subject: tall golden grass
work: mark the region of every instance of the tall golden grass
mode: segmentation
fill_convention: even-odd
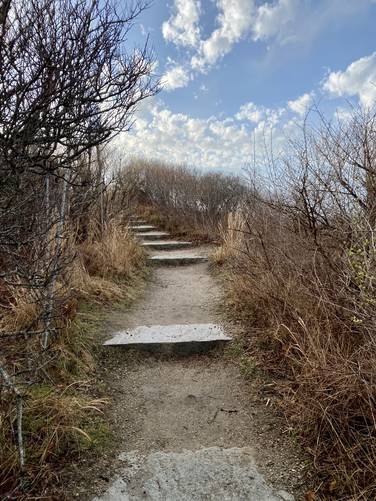
[[[86,270],[92,276],[112,278],[118,280],[120,279],[125,280],[131,278],[135,269],[142,266],[145,262],[145,255],[139,245],[137,245],[128,228],[122,225],[117,220],[112,220],[104,229],[103,234],[94,233],[79,247],[79,252]]]
[[[272,377],[279,392],[283,409],[293,428],[298,431],[318,473],[318,499],[376,500],[376,324],[374,310],[376,249],[373,241],[365,238],[363,232],[358,232],[349,246],[341,248],[336,235],[325,234],[321,241],[323,252],[318,252],[309,236],[278,206],[269,207],[261,203],[254,211],[247,209],[229,218],[229,227],[223,235],[223,246],[214,256],[214,260],[224,267],[227,311],[243,322],[245,332],[243,341],[246,349]]]
[[[241,250],[244,238],[245,225],[245,221],[241,210],[237,210],[237,211],[229,213],[225,222],[220,224],[219,229],[219,233],[221,241],[221,245],[213,252],[212,258],[216,264],[221,265],[239,253]]]
[[[3,389],[1,394],[0,423],[0,498],[4,495],[20,498],[46,489],[60,497],[59,475],[65,463],[85,451],[101,445],[101,441],[107,438],[109,433],[100,417],[106,403],[105,399],[92,396],[95,379],[95,355],[98,343],[96,336],[98,320],[90,315],[80,312],[80,304],[115,302],[132,296],[132,289],[145,263],[145,254],[122,223],[114,218],[101,232],[92,230],[86,241],[69,250],[77,256],[55,285],[57,301],[60,312],[55,313],[59,319],[51,348],[38,360],[43,372],[22,389],[24,402],[23,417],[23,434],[27,461],[24,471],[20,469],[15,431],[17,426],[16,411],[11,393]],[[21,332],[32,325],[34,331],[38,331],[40,319],[37,303],[29,289],[4,285],[0,310],[0,333]],[[40,353],[40,336],[8,338],[4,335],[0,340],[8,361],[12,360],[15,373],[23,367],[24,357]],[[75,239],[73,231],[70,246]]]

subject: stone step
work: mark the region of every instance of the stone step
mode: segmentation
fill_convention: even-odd
[[[148,224],[148,221],[141,219],[130,219],[130,224],[135,225],[144,225]]]
[[[181,265],[186,265],[204,262],[208,261],[208,256],[197,253],[194,251],[191,253],[186,253],[183,251],[171,251],[152,255],[148,257],[149,263],[153,265],[174,265],[172,266]]]
[[[118,332],[113,338],[105,342],[104,345],[109,346],[120,346],[133,348],[160,353],[172,353],[184,355],[206,351],[214,347],[231,341],[230,337],[226,335],[222,327],[215,324],[175,324],[173,325],[165,325],[139,326],[133,329]]]
[[[163,239],[170,237],[170,235],[168,232],[160,231],[147,231],[149,232],[135,233],[135,236],[144,240],[152,240],[152,241],[156,240]]]
[[[137,214],[132,214],[128,217],[131,219],[139,219],[143,217],[144,216],[141,216]]]
[[[192,246],[192,242],[185,241],[163,240],[155,241],[146,241],[141,243],[142,246],[147,248],[163,250],[168,250],[188,248]]]
[[[147,225],[130,225],[129,228],[133,231],[137,233],[139,233],[148,232],[156,229],[156,227],[155,226],[146,224]]]
[[[105,493],[93,499],[93,501],[142,501],[146,500],[161,501],[202,501],[206,500],[231,501],[294,501],[294,497],[286,491],[275,489],[267,483],[257,467],[254,449],[249,447],[238,448],[206,447],[198,450],[166,451],[152,451],[147,454],[136,451],[124,452],[119,455],[119,460],[124,462],[124,467],[120,468]]]

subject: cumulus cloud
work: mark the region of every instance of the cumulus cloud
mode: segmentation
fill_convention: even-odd
[[[323,9],[316,9],[307,3],[300,0],[277,0],[271,3],[267,1],[257,5],[255,0],[215,0],[219,13],[216,19],[218,26],[206,40],[201,40],[197,47],[197,51],[191,59],[192,68],[198,71],[205,72],[231,51],[234,45],[244,39],[259,41],[268,41],[273,40],[281,45],[311,38],[335,15],[340,15],[338,10],[329,6],[339,0],[331,0],[331,4],[324,4]],[[309,34],[306,29],[301,27],[307,25],[301,21],[309,16],[315,16],[314,27]],[[342,8],[340,12],[347,12],[347,8]]]
[[[266,2],[257,7],[254,0],[217,0],[216,2],[219,13],[217,17],[218,28],[213,31],[209,38],[200,42],[197,52],[191,59],[192,68],[199,71],[206,71],[219,60],[232,50],[233,46],[241,40],[247,38],[255,40],[267,40],[274,38],[281,43],[286,43],[294,40],[295,24],[298,17],[302,12],[301,0],[279,0],[272,4]]]
[[[176,65],[168,70],[163,76],[161,80],[162,85],[166,91],[170,91],[174,90],[178,88],[186,87],[189,82],[190,78],[189,72],[182,66]]]
[[[349,96],[358,96],[360,103],[367,108],[376,102],[376,51],[373,54],[359,59],[350,64],[344,71],[331,72],[326,78],[323,84],[323,88],[331,94],[338,97]]]
[[[265,109],[256,105],[256,104],[250,102],[241,106],[239,112],[234,116],[238,120],[247,120],[254,123],[258,123],[264,118],[265,114]]]
[[[252,31],[254,40],[263,40],[276,37],[282,42],[291,41],[290,33],[287,37],[286,33],[298,16],[299,11],[302,7],[300,0],[280,0],[273,4],[266,3],[259,6],[252,26]]]
[[[167,21],[163,23],[162,30],[165,40],[172,42],[187,49],[186,62],[194,73],[206,73],[225,56],[232,51],[233,47],[242,40],[267,42],[269,48],[275,45],[285,45],[289,43],[310,44],[319,34],[324,29],[330,27],[334,19],[348,18],[368,8],[375,0],[353,0],[346,2],[342,0],[325,0],[314,2],[302,0],[267,0],[262,1],[252,0],[213,0],[217,8],[216,27],[208,37],[202,39],[202,32],[200,26],[201,7],[200,0],[174,0],[173,7],[173,13]],[[310,23],[305,22],[310,18]]]
[[[130,133],[119,135],[114,145],[123,151],[127,151],[130,156],[138,156],[142,155],[146,157],[170,162],[183,163],[199,167],[232,170],[238,170],[243,166],[250,154],[250,148],[247,133],[240,127],[235,127],[226,121],[213,117],[204,119],[194,118],[182,113],[173,113],[162,104],[155,103],[142,113],[148,116],[148,124],[146,128],[134,128]]]
[[[217,0],[217,5],[219,12],[217,19],[218,28],[214,30],[208,39],[201,41],[198,49],[198,53],[192,57],[191,62],[193,68],[200,71],[205,71],[207,67],[214,64],[227,53],[230,52],[234,44],[242,39],[250,29],[254,7],[253,0]]]
[[[238,172],[253,158],[253,150],[255,146],[257,158],[262,158],[265,152],[265,142],[266,138],[272,138],[276,155],[286,143],[286,135],[284,127],[286,121],[281,110],[265,110],[262,119],[257,123],[245,120],[239,121],[236,115],[244,113],[245,106],[232,116],[223,118],[219,116],[212,116],[205,118],[194,118],[184,113],[174,113],[161,102],[155,99],[151,99],[143,104],[139,111],[134,127],[131,132],[119,135],[115,140],[114,145],[116,149],[131,156],[143,156],[147,158],[179,163],[185,163],[191,166],[229,171]]]
[[[199,22],[201,10],[201,5],[199,0],[175,0],[174,5],[174,14],[166,21],[162,24],[162,33],[165,40],[172,42],[178,45],[196,47],[200,39],[200,35]]]
[[[253,124],[261,124],[261,128],[267,125],[272,127],[278,123],[283,115],[285,114],[286,110],[285,108],[268,108],[263,106],[257,105],[253,102],[249,102],[242,105],[239,110],[235,115],[235,119],[239,121],[247,121]]]
[[[313,93],[306,93],[299,97],[295,100],[288,101],[288,106],[293,112],[299,114],[297,115],[303,116],[311,105],[313,101]]]

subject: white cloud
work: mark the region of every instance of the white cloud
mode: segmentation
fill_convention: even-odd
[[[198,25],[201,11],[201,5],[199,0],[175,0],[174,5],[174,9],[175,13],[166,21],[162,24],[162,33],[165,40],[172,42],[178,45],[194,47],[198,45],[200,38],[200,30]]]
[[[170,91],[182,87],[186,87],[190,80],[190,76],[188,71],[181,66],[177,65],[167,71],[162,77],[161,82],[165,90]]]
[[[139,30],[140,28],[141,35],[146,37],[148,33],[147,29],[145,27],[141,22],[139,25]]]
[[[262,106],[257,105],[251,102],[248,102],[241,106],[239,110],[235,115],[235,119],[239,121],[247,121],[257,125],[261,123],[263,125],[267,124],[270,126],[276,126],[286,112],[286,108],[269,108]]]
[[[357,96],[363,106],[368,107],[376,102],[376,51],[373,54],[359,59],[350,64],[344,71],[331,72],[326,78],[323,84],[323,88],[331,94],[338,97],[349,96]]]
[[[352,108],[339,106],[336,110],[335,112],[335,116],[337,120],[343,123],[350,123],[353,118],[353,114],[351,109]]]
[[[280,0],[273,4],[266,3],[258,7],[256,16],[252,28],[253,36],[254,40],[263,40],[276,37],[282,42],[291,41],[291,37],[286,35],[286,33],[298,16],[299,11],[302,7],[300,0]]]
[[[292,43],[301,46],[311,44],[319,35],[323,29],[329,29],[334,19],[338,22],[342,19],[348,19],[362,11],[366,11],[375,0],[324,0],[317,2],[302,0],[213,0],[217,8],[216,20],[216,27],[207,39],[202,39],[202,32],[200,28],[201,5],[200,0],[174,0],[174,13],[162,26],[162,30],[165,40],[170,41],[187,49],[185,65],[191,68],[193,78],[195,72],[206,73],[226,55],[232,51],[234,46],[242,40],[256,41],[268,43],[268,49]]]
[[[375,0],[324,0],[320,1],[292,0],[276,0],[272,1],[265,1],[258,6],[252,24],[252,38],[255,40],[268,41],[273,41],[280,45],[284,45],[290,43],[298,43],[301,45],[309,45],[317,38],[324,29],[331,29],[332,23],[351,18],[358,15],[361,11],[366,12]]]
[[[312,103],[313,101],[313,94],[312,92],[310,93],[306,93],[301,96],[295,100],[288,101],[288,107],[294,112],[301,116],[305,114]]]
[[[217,0],[217,5],[219,13],[217,17],[218,28],[212,32],[209,38],[201,42],[199,48],[198,53],[192,57],[191,62],[193,68],[200,71],[206,71],[208,66],[215,64],[218,60],[231,51],[234,44],[242,39],[250,29],[254,7],[253,0]]]
[[[257,157],[262,158],[265,152],[265,144],[269,145],[272,140],[276,155],[286,143],[286,135],[284,130],[285,118],[282,110],[265,109],[263,118],[256,125],[248,120],[240,121],[235,117],[245,111],[245,106],[232,116],[227,117],[213,116],[206,118],[195,118],[183,113],[174,113],[163,104],[155,99],[151,99],[144,103],[139,112],[133,129],[128,133],[122,134],[117,137],[114,144],[122,153],[126,152],[130,156],[143,156],[147,158],[178,163],[185,163],[191,166],[237,172],[253,158],[253,149],[255,144]]]
[[[232,50],[234,45],[243,39],[248,39],[268,41],[273,39],[280,44],[296,42],[307,35],[307,29],[302,29],[303,23],[299,21],[309,16],[309,9],[307,4],[299,0],[278,0],[273,3],[265,2],[257,6],[255,0],[215,0],[219,13],[216,19],[218,26],[206,40],[202,40],[195,46],[196,52],[191,59],[191,66],[195,71],[206,72],[222,58]],[[320,11],[320,16],[316,16],[314,33],[318,32],[318,26],[324,25],[324,20],[332,16],[332,10],[326,9],[325,13]]]
[[[249,102],[241,106],[239,112],[234,116],[238,120],[249,120],[250,122],[257,123],[261,121],[265,115],[265,111],[263,107],[259,107],[253,103]]]

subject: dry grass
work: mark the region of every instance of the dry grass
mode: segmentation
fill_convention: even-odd
[[[106,401],[93,395],[98,395],[95,374],[97,344],[96,331],[101,323],[99,306],[94,314],[82,311],[82,303],[105,303],[132,298],[134,285],[138,281],[145,262],[144,253],[125,228],[116,221],[112,221],[103,233],[91,232],[89,240],[68,251],[77,257],[55,285],[56,311],[56,332],[48,352],[42,354],[40,336],[0,337],[0,342],[3,356],[14,372],[23,371],[28,358],[40,366],[32,375],[25,373],[24,383],[18,382],[24,401],[23,430],[26,458],[25,471],[20,470],[16,437],[16,413],[13,396],[5,387],[0,387],[1,404],[0,421],[0,492],[21,499],[43,491],[58,492],[57,497],[62,500],[59,482],[60,473],[66,462],[78,457],[88,449],[101,447],[109,437],[109,432],[100,416]],[[3,285],[2,290],[2,303],[0,313],[0,332],[19,331],[24,329],[37,330],[41,327],[37,303],[29,289]],[[71,247],[74,240],[73,233],[70,242]]]
[[[222,223],[219,228],[219,233],[221,241],[221,246],[218,247],[211,257],[215,264],[220,265],[224,264],[228,260],[241,251],[241,247],[244,239],[245,222],[241,211],[239,210],[233,213],[229,213],[225,224]]]
[[[38,323],[39,315],[39,310],[36,298],[29,289],[22,287],[16,287],[11,285],[6,287],[6,293],[0,306],[0,331],[6,332],[21,331],[28,328],[32,325]]]
[[[124,287],[122,287],[113,281],[101,276],[90,275],[85,266],[82,257],[78,257],[71,271],[71,278],[70,282],[75,296],[84,300],[93,300],[101,302],[108,302],[114,300],[118,300],[122,298],[124,294]]]
[[[124,280],[131,278],[135,270],[142,267],[145,263],[145,255],[140,247],[133,238],[129,231],[126,227],[122,226],[116,221],[113,221],[106,226],[103,235],[93,235],[80,246],[79,252],[82,257],[83,263],[90,276],[103,277],[119,280],[120,279]]]
[[[376,330],[374,313],[374,264],[369,262],[376,257],[368,242],[366,254],[359,250],[362,236],[356,237],[357,245],[348,251],[341,249],[337,241],[330,240],[327,234],[323,243],[330,261],[315,249],[308,235],[298,232],[290,220],[276,210],[270,211],[260,206],[257,211],[247,214],[242,224],[242,240],[235,240],[231,228],[225,237],[223,250],[217,253],[215,260],[221,264],[226,263],[224,270],[228,310],[244,324],[249,335],[246,340],[247,349],[272,376],[279,391],[284,411],[310,453],[319,477],[317,488],[321,498],[363,500],[376,499],[376,337]]]
[[[16,416],[10,404],[7,418],[11,426],[0,426],[0,462],[1,466],[0,481],[0,493],[12,492],[12,496],[22,498],[24,491],[34,491],[34,486],[39,489],[51,482],[58,483],[58,473],[64,466],[64,460],[78,455],[84,451],[95,446],[95,423],[100,426],[97,416],[101,413],[106,401],[101,399],[94,399],[84,394],[89,388],[89,382],[81,381],[55,388],[45,383],[31,386],[25,393],[25,403],[23,417],[24,437],[26,445],[27,466],[21,474],[22,478],[21,486],[18,481],[20,473],[19,468],[17,450],[12,444],[12,430],[16,425]]]

